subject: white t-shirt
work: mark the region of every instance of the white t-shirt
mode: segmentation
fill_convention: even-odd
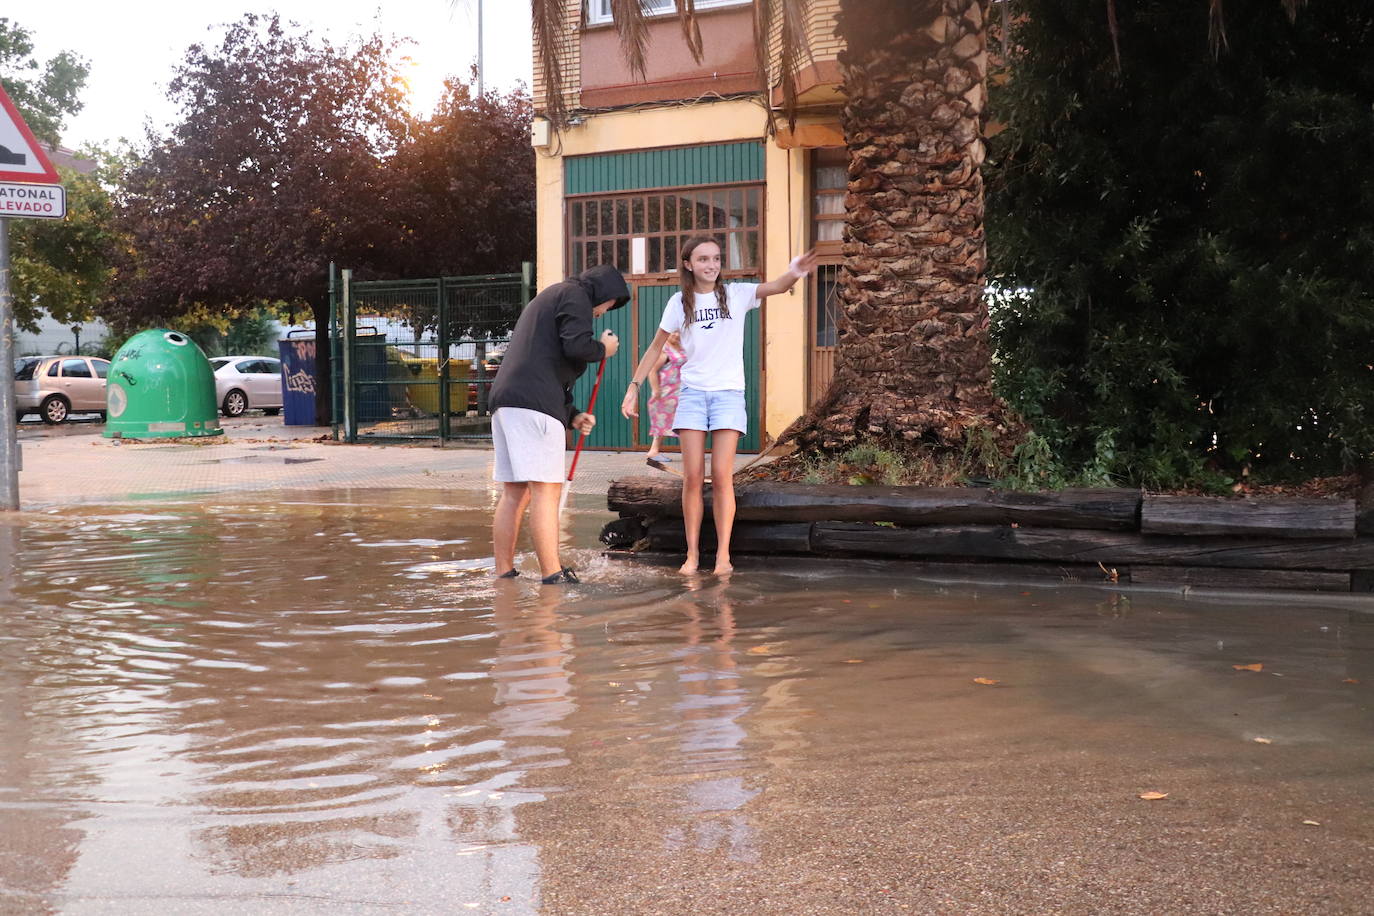
[[[758,283],[727,283],[725,287],[729,318],[722,317],[715,293],[696,294],[695,322],[684,328],[681,290],[673,295],[666,304],[660,326],[663,331],[680,333],[686,360],[681,371],[681,386],[706,391],[745,390],[744,353],[745,319],[749,311],[760,306],[756,294]]]

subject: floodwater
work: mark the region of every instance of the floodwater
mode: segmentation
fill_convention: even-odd
[[[443,492],[333,492],[29,513],[0,523],[0,913],[849,914],[888,913],[1367,913],[1374,852],[1374,642],[1350,608],[1286,601],[1229,603],[1097,588],[952,585],[916,581],[897,567],[742,560],[733,580],[684,580],[666,566],[603,559],[594,545],[604,512],[579,510],[569,532],[584,585],[564,588],[490,580],[488,504],[442,504]]]

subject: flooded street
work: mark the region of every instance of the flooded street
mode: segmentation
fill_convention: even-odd
[[[482,494],[347,490],[32,512],[0,522],[0,913],[849,914],[880,913],[1366,913],[1374,853],[1374,641],[1347,609],[1293,598],[1241,604],[1093,588],[951,585],[914,581],[900,566],[743,559],[733,581],[682,579],[667,566],[604,559],[594,547],[606,515],[585,502],[570,524],[582,586],[540,587],[526,554],[520,581],[490,579],[489,505]]]

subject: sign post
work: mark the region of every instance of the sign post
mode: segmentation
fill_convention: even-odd
[[[62,219],[65,215],[65,192],[54,168],[4,89],[0,85],[0,374],[0,511],[17,511],[19,507],[18,475],[20,460],[17,432],[18,419],[14,377],[15,371],[13,295],[11,291],[8,225],[11,218],[35,218]]]

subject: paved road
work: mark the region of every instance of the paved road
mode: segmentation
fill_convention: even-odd
[[[280,489],[366,488],[483,489],[491,486],[491,450],[482,446],[438,448],[427,444],[342,444],[333,441],[328,427],[285,427],[279,417],[249,416],[224,420],[225,436],[196,440],[132,442],[102,438],[104,425],[93,419],[52,427],[29,421],[19,427],[25,469],[20,473],[21,508],[28,510],[78,504],[92,504],[241,491],[258,492]],[[572,491],[582,507],[589,508],[603,498],[610,480],[644,470],[642,454],[625,452],[583,452]]]

